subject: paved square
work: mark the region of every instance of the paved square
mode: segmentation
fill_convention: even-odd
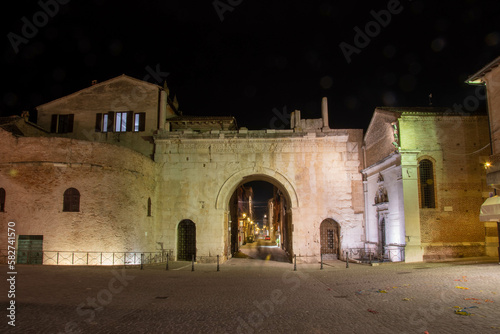
[[[194,273],[189,262],[172,262],[166,272],[164,266],[147,267],[143,270],[136,268],[37,266],[17,266],[15,307],[15,327],[9,326],[6,313],[8,285],[3,279],[1,299],[4,316],[0,329],[1,333],[364,333],[486,333],[500,333],[500,267],[498,263],[469,261],[446,263],[384,264],[377,266],[351,264],[347,270],[343,262],[330,262],[321,271],[319,264],[297,264],[297,271],[293,271],[293,264],[233,258],[220,266],[220,271],[216,271],[216,264],[196,264]],[[4,273],[8,271],[6,266],[0,266]]]

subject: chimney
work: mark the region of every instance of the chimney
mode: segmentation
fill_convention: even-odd
[[[92,86],[97,84],[98,81],[96,80],[92,80],[91,84]]]
[[[328,106],[327,97],[323,97],[322,100],[322,113],[323,125],[323,129],[329,129],[328,110]]]
[[[22,117],[25,121],[29,121],[29,111],[23,111],[21,114],[21,119]]]

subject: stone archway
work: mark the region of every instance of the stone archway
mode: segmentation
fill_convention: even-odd
[[[292,208],[298,208],[298,198],[295,189],[285,176],[271,169],[259,167],[260,168],[250,168],[239,171],[235,173],[226,180],[217,194],[216,203],[216,209],[224,210],[225,214],[225,223],[226,231],[232,230],[235,225],[230,214],[230,203],[232,195],[239,186],[246,183],[254,181],[264,181],[272,184],[282,192],[285,198],[286,203],[286,208],[283,219],[284,229],[283,234],[282,247],[291,259],[293,255],[293,236],[292,213]],[[234,233],[226,233],[225,249],[231,251],[231,242],[234,242]]]
[[[320,243],[321,253],[324,259],[339,259],[341,255],[340,252],[340,226],[337,222],[329,218],[322,221],[320,225]]]

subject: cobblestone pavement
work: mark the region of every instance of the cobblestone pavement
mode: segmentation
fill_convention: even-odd
[[[297,264],[297,271],[293,271],[293,264],[234,258],[221,265],[218,272],[215,264],[196,264],[194,273],[189,262],[171,263],[167,272],[164,266],[137,268],[31,266],[17,265],[15,307],[15,327],[7,325],[8,287],[4,279],[0,299],[4,312],[0,333],[281,333],[430,333],[500,333],[500,264],[473,261],[446,263],[386,264],[371,266],[351,263],[348,269],[343,262],[328,262],[321,271],[319,264]],[[4,273],[8,271],[6,266],[0,266]]]
[[[273,242],[260,239],[258,239],[252,243],[248,243],[240,247],[240,251],[244,254],[254,259],[267,260],[282,262],[290,262],[286,253]]]

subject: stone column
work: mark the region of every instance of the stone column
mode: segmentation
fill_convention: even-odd
[[[301,128],[301,121],[300,123],[301,118],[301,114],[300,110],[295,110],[294,113],[295,117],[295,121],[294,122],[295,128],[298,128],[300,132],[301,131],[300,126]]]
[[[159,120],[158,129],[162,130],[165,129],[165,124],[166,116],[167,110],[166,112],[167,102],[167,94],[165,90],[161,90],[160,93],[160,101],[159,116]]]
[[[402,181],[403,185],[404,211],[406,247],[405,248],[405,262],[418,262],[423,261],[423,248],[421,244],[420,219],[419,212],[420,212],[418,190],[419,185],[418,178],[418,166],[417,157],[418,151],[401,150]]]
[[[323,129],[329,129],[328,109],[328,106],[327,97],[323,97],[322,100],[322,113],[323,125]]]
[[[365,174],[363,174],[363,187],[364,207],[364,240],[365,244],[369,239],[369,225],[368,212],[369,214],[368,206],[370,202],[369,203],[368,194],[368,182]]]

